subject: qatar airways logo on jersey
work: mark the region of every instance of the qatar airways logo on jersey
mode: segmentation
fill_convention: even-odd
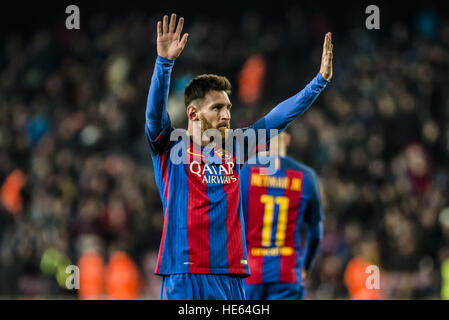
[[[235,163],[231,162],[219,165],[215,165],[206,163],[202,164],[196,161],[190,162],[189,168],[190,172],[196,175],[201,178],[203,183],[216,184],[228,184],[233,183],[237,181],[237,177],[234,176],[234,171]]]

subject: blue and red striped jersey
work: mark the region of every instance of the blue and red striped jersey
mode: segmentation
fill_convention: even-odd
[[[263,165],[258,161],[254,164],[245,164],[240,177],[242,192],[245,196],[242,200],[245,220],[248,252],[248,258],[251,276],[246,279],[246,284],[256,284],[273,282],[296,283],[301,283],[302,253],[301,242],[301,226],[303,222],[316,225],[323,219],[323,215],[317,178],[314,170],[288,157],[269,156],[275,161],[279,161],[275,174],[267,175],[267,165]]]
[[[237,160],[238,154],[238,143],[234,147],[234,153],[230,154],[225,152],[221,155],[213,154],[213,150],[208,150],[203,146],[195,144],[191,138],[187,145],[183,139],[166,142],[173,128],[166,128],[166,134],[161,135],[151,144],[156,181],[159,188],[164,210],[164,222],[162,238],[155,273],[160,275],[177,273],[243,274],[248,276],[247,254],[244,230],[239,183],[241,166]],[[171,151],[176,148],[181,153],[187,156],[188,160],[176,165],[169,159]],[[213,163],[213,158],[222,158],[222,164]]]
[[[243,141],[246,148],[240,148],[237,142],[233,144],[233,151],[229,154],[221,152],[214,155],[214,150],[207,150],[203,147],[181,138],[174,141],[170,139],[173,129],[166,107],[169,92],[171,71],[175,61],[157,57],[147,100],[145,134],[150,147],[156,183],[158,187],[164,214],[163,231],[155,270],[155,274],[164,275],[179,273],[234,274],[249,275],[241,193],[240,186],[241,160],[247,159],[250,150],[257,150],[258,143],[257,139]],[[328,83],[319,73],[303,90],[278,105],[252,126],[243,130],[252,129],[266,131],[273,129],[283,130],[293,120],[307,110]],[[176,162],[172,160],[173,153],[180,153],[186,156],[188,161]],[[210,163],[211,159],[218,157],[224,161],[220,164]]]

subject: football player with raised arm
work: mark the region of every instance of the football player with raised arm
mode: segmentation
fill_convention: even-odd
[[[163,207],[164,221],[161,241],[154,274],[162,276],[161,299],[245,299],[243,278],[249,275],[241,196],[239,184],[241,166],[236,164],[249,156],[247,150],[240,154],[235,147],[230,154],[209,149],[209,142],[202,133],[208,129],[216,129],[224,138],[230,129],[231,105],[229,97],[231,86],[227,78],[216,75],[200,75],[191,80],[185,89],[185,103],[188,126],[186,133],[189,139],[172,139],[173,128],[166,109],[172,68],[186,45],[189,34],[182,35],[184,19],[177,20],[173,13],[170,17],[165,16],[157,24],[157,56],[149,90],[146,109],[145,133],[151,152],[156,181]],[[330,32],[325,37],[320,71],[304,89],[278,105],[251,126],[242,130],[283,130],[295,119],[306,111],[332,78],[332,46]],[[249,150],[257,150],[258,140],[245,142]],[[187,157],[186,161],[174,161],[172,156],[179,152]],[[222,163],[216,163],[217,156]]]

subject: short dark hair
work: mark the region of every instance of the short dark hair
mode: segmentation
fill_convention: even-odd
[[[202,74],[204,75],[199,75],[192,79],[188,84],[185,89],[184,96],[184,100],[186,109],[192,101],[198,99],[203,99],[209,91],[225,91],[229,95],[231,92],[231,84],[229,80],[225,77],[212,74]]]

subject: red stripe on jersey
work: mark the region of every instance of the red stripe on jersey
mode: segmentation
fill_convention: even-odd
[[[227,242],[228,272],[231,273],[246,273],[245,265],[240,262],[244,259],[243,244],[243,238],[241,224],[238,209],[240,193],[239,186],[239,176],[234,166],[233,171],[233,176],[238,179],[235,182],[223,185],[224,192],[226,193],[227,203],[227,214],[226,218],[227,234],[228,235]],[[235,167],[236,159],[235,155],[233,161]]]
[[[163,174],[164,186],[164,196],[166,200],[166,206],[164,215],[164,219],[163,230],[161,240],[158,257],[157,260],[157,266],[155,272],[159,273],[160,269],[163,250],[165,239],[166,230],[167,222],[168,202],[169,188],[168,176],[167,163],[167,154],[168,153],[164,152],[161,155],[161,169]],[[160,134],[158,138],[161,136]]]
[[[188,185],[188,228],[187,232],[188,236],[189,268],[189,273],[210,273],[210,252],[209,229],[209,213],[210,201],[207,195],[207,184],[202,182],[205,175],[202,169],[204,164],[195,159],[196,163],[191,162],[187,169]],[[198,166],[201,168],[200,173],[196,174],[193,172],[198,172],[197,168],[192,171],[192,166]],[[190,145],[193,151],[193,141]]]
[[[261,196],[267,193],[267,187],[260,187],[251,185],[251,180],[254,174],[260,174],[261,167],[256,167],[252,166],[250,169],[250,173],[249,177],[250,181],[248,182],[249,186],[248,190],[249,196],[248,206],[247,210],[248,214],[247,219],[248,223],[247,228],[247,238],[248,248],[249,252],[253,247],[261,247],[262,245],[261,240],[265,207],[265,204],[261,202]]]
[[[280,280],[278,281],[285,283],[296,283],[297,278],[296,275],[297,252],[298,251],[293,251],[295,252],[292,255],[288,256],[282,256],[281,254],[280,261]]]
[[[251,253],[252,248],[258,248],[262,247],[261,239],[263,224],[265,206],[261,201],[261,196],[267,193],[267,187],[258,187],[250,185],[253,174],[261,174],[260,170],[264,167],[250,167],[249,183],[248,194],[249,198],[247,211],[248,213],[247,219],[248,223],[247,228],[248,258],[248,262],[251,276],[246,279],[246,283],[251,284],[258,284],[263,282],[263,273],[264,255],[255,256]]]
[[[164,152],[165,140],[165,136],[164,136],[161,134],[159,134],[153,144],[155,147],[158,153],[162,153]]]
[[[284,246],[286,246],[294,248],[292,255],[281,255],[280,262],[280,282],[296,283],[297,243],[296,245],[295,236],[296,230],[298,226],[298,221],[299,207],[302,196],[303,184],[303,173],[304,172],[286,169],[286,177],[288,177],[290,182],[290,187],[285,190],[284,196],[288,197],[289,201],[289,205],[286,232]],[[300,187],[298,191],[298,187],[297,181],[300,181]]]
[[[253,256],[249,250],[248,255],[248,260],[250,272],[251,275],[247,278],[246,279],[246,283],[249,284],[259,284],[263,282],[263,274],[264,256],[260,255],[261,256]]]

